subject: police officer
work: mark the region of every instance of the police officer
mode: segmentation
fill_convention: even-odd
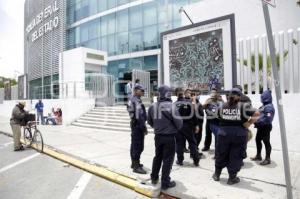
[[[200,101],[200,95],[196,96],[198,97],[192,95],[192,98],[193,102],[195,105],[195,110],[197,118],[197,126],[195,130],[195,136],[197,147],[198,152],[199,150],[199,146],[202,139],[202,130],[204,114],[203,107]],[[199,153],[200,157],[202,154],[203,153]]]
[[[233,88],[230,92],[229,96],[229,100],[218,110],[220,123],[219,121],[220,126],[218,134],[218,140],[216,148],[216,152],[215,171],[213,178],[215,181],[219,181],[221,172],[224,167],[227,167],[229,178],[227,184],[231,185],[239,182],[240,180],[237,176],[237,174],[240,170],[242,165],[243,157],[244,146],[247,141],[247,128],[256,121],[260,113],[252,109],[248,109],[243,106],[243,103],[240,103],[241,93],[239,89]]]
[[[216,88],[213,88],[211,91],[210,96],[205,102],[203,105],[203,107],[205,110],[207,118],[207,121],[209,121],[209,127],[212,133],[214,134],[215,138],[215,147],[217,143],[217,134],[219,130],[219,121],[217,117],[217,111],[221,106],[224,102],[218,92]]]
[[[192,157],[195,166],[198,166],[199,164],[200,157],[198,152],[197,147],[195,136],[195,130],[197,126],[197,119],[195,111],[195,108],[190,97],[191,97],[191,90],[188,89],[184,92],[181,88],[177,89],[177,96],[178,98],[175,104],[177,108],[179,113],[183,120],[183,126],[179,131],[179,132],[176,136],[176,145],[177,159],[176,164],[180,165],[181,166],[183,165],[184,155],[185,139],[186,139],[189,145],[190,151],[190,156]]]
[[[144,174],[148,173],[143,169],[143,166],[140,162],[140,156],[144,149],[144,137],[147,133],[147,128],[145,122],[147,121],[147,117],[145,107],[142,102],[141,97],[144,96],[144,87],[139,84],[134,86],[134,93],[130,100],[128,101],[127,110],[131,119],[130,123],[131,131],[131,142],[130,153],[132,162],[131,167],[135,173]]]
[[[167,86],[161,86],[158,90],[159,93],[158,102],[151,105],[148,112],[148,124],[154,128],[155,139],[155,156],[153,160],[152,170],[151,177],[152,184],[157,184],[159,177],[159,172],[162,164],[161,188],[164,190],[170,188],[175,187],[176,185],[175,181],[171,181],[170,174],[174,160],[176,144],[175,137],[178,131],[182,126],[182,122],[176,109],[172,106],[171,93],[171,89]]]

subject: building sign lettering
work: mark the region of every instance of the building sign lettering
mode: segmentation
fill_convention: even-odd
[[[42,11],[31,21],[29,25],[27,25],[26,30],[27,34],[31,33],[35,28],[35,30],[31,35],[31,41],[33,42],[37,40],[37,39],[41,37],[45,34],[53,30],[58,27],[59,23],[59,17],[54,15],[59,11],[59,9],[57,5],[57,1],[54,1],[53,5],[50,5],[48,6]],[[41,26],[39,26],[42,22],[46,20],[53,16],[55,16],[46,22]]]

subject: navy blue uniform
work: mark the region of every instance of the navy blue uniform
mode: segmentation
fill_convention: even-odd
[[[131,119],[130,123],[131,131],[131,142],[130,151],[131,159],[134,161],[138,161],[140,160],[140,156],[144,149],[144,140],[145,132],[147,132],[146,124],[145,123],[147,120],[147,116],[146,111],[141,99],[140,98],[136,96],[132,96],[130,100],[128,102],[127,110],[129,113],[130,119]]]
[[[171,180],[170,178],[170,174],[174,160],[176,144],[175,137],[178,131],[182,126],[182,120],[178,117],[174,117],[173,113],[178,116],[179,115],[176,109],[173,108],[171,99],[163,97],[151,106],[148,111],[148,124],[154,128],[155,140],[155,156],[153,160],[152,171],[151,176],[152,182],[157,182],[159,176],[159,172],[162,165],[162,169],[161,184],[162,188],[166,188],[170,187]],[[160,96],[165,96],[167,92],[170,92],[168,86],[163,87],[159,88]]]
[[[202,132],[204,113],[202,104],[197,100],[196,99],[197,104],[196,105],[196,111],[197,121],[197,125],[199,128],[199,132],[195,134],[196,143],[197,145],[197,149],[200,149],[198,148],[202,138]]]
[[[256,121],[255,126],[257,129],[256,139],[257,153],[256,157],[261,157],[262,144],[261,142],[263,141],[265,146],[266,152],[266,159],[269,160],[270,158],[271,150],[270,137],[270,133],[272,129],[272,122],[274,118],[275,112],[274,105],[273,107],[271,93],[270,91],[266,91],[262,93],[261,97],[261,101],[264,105],[259,108],[260,115],[259,119]]]
[[[217,171],[221,171],[226,166],[231,179],[234,178],[241,168],[243,160],[244,152],[244,148],[247,142],[247,134],[248,130],[242,126],[249,119],[245,116],[252,116],[255,112],[255,110],[249,109],[245,109],[244,104],[243,103],[239,103],[235,105],[229,105],[229,103],[225,103],[219,110],[219,118],[220,120],[219,125],[218,140],[216,150],[216,157],[215,166]],[[243,114],[245,110],[245,114]]]
[[[195,165],[197,166],[199,161],[199,154],[197,150],[197,145],[195,137],[195,129],[197,125],[197,119],[195,111],[191,100],[189,99],[182,98],[178,98],[177,102],[175,104],[177,108],[179,113],[183,120],[183,126],[179,131],[179,132],[176,136],[176,145],[177,159],[179,164],[183,163],[184,158],[184,154],[185,140],[187,140],[189,145],[190,151],[191,156],[194,160]]]

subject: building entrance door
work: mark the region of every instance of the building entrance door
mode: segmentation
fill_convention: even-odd
[[[144,103],[149,101],[150,102],[151,95],[150,94],[151,90],[150,83],[150,72],[145,71],[136,69],[135,68],[132,72],[132,82],[135,82],[137,78],[138,79],[140,80],[140,84],[144,86],[142,87],[145,87],[145,91],[144,100],[143,98]]]

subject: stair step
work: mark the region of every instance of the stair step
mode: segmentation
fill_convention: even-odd
[[[108,130],[121,131],[129,132],[131,131],[129,127],[127,128],[121,127],[109,126],[94,124],[89,124],[78,122],[73,122],[72,125],[83,127],[91,128],[102,129]]]
[[[108,115],[102,115],[90,113],[87,113],[83,115],[86,116],[98,118],[105,118],[109,119],[107,118],[114,119],[128,119],[129,121],[130,117],[129,119],[129,115],[125,116]]]
[[[100,121],[104,122],[108,121],[108,118],[101,118],[103,117],[99,118],[101,117],[98,118],[85,116],[81,116],[79,119],[85,120],[88,121],[95,121],[102,122]],[[115,122],[128,124],[129,122],[129,118],[123,119],[117,118],[119,119],[114,119],[111,121]]]
[[[76,122],[77,122],[89,124],[101,125],[108,126],[115,126],[127,128],[130,128],[129,120],[127,123],[120,123],[113,121],[104,121],[106,122],[100,121],[91,121],[80,119],[76,120]],[[147,124],[146,125],[148,129],[150,129],[152,128]]]

